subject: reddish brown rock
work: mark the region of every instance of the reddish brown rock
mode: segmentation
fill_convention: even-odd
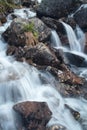
[[[33,46],[37,44],[38,42],[36,38],[34,36],[32,32],[25,32],[26,41],[24,42],[26,42],[26,46],[27,46],[30,47],[28,46]]]
[[[65,64],[61,64],[60,66],[60,70],[56,68],[50,67],[47,68],[48,71],[52,73],[52,74],[58,78],[61,83],[64,83],[72,85],[82,85],[84,83],[84,79],[78,76],[69,69]]]
[[[7,29],[2,35],[6,41],[7,41],[9,45],[13,45],[18,47],[19,46],[23,47],[26,46],[36,45],[37,44],[37,40],[42,41],[44,42],[50,38],[51,33],[51,29],[46,26],[42,21],[37,18],[33,18],[29,20],[21,19],[22,18],[18,18],[14,19],[10,26]],[[37,36],[34,35],[36,34]]]
[[[52,114],[48,107],[46,103],[42,102],[32,102],[26,101],[28,102],[24,102],[17,104],[13,107],[16,112],[20,114],[23,120],[23,123],[26,129],[29,130],[34,130],[32,129],[39,130],[46,130],[46,126],[48,122],[51,118],[51,114]]]
[[[4,13],[0,13],[0,21],[2,24],[6,22],[7,22],[6,15],[5,17]]]

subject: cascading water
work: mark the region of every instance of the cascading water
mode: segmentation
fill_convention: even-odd
[[[63,98],[55,88],[55,85],[52,83],[50,83],[43,85],[38,74],[43,75],[43,74],[33,67],[25,63],[21,63],[14,60],[12,57],[6,56],[6,44],[5,44],[0,36],[0,80],[0,130],[17,130],[16,126],[14,113],[12,109],[13,105],[19,102],[26,101],[38,101],[42,102],[43,101],[47,102],[49,107],[52,112],[52,118],[48,124],[48,125],[59,124],[64,126],[68,129],[66,130],[83,130],[83,129],[79,122],[75,120],[71,113],[69,109],[65,107],[65,104],[76,110],[81,114],[81,117],[84,121],[86,125],[87,123],[87,116],[84,114],[87,113],[87,105],[86,100],[77,99],[67,98]],[[6,23],[2,28],[2,26],[0,27],[1,33],[5,30],[10,23],[12,21],[9,21],[7,25]],[[45,76],[46,79],[52,81],[53,77],[49,74],[48,78]],[[55,110],[54,108],[55,106]]]
[[[72,28],[70,28],[72,27],[67,24],[63,22],[61,22],[63,25],[66,31],[69,42],[70,46],[70,50],[72,51],[76,51],[81,52],[82,50],[80,44],[77,39],[75,34]]]
[[[52,33],[51,36],[51,43],[53,43],[52,46],[54,47],[58,47],[62,46],[62,44],[58,35],[56,31],[54,30],[50,33]]]
[[[76,31],[75,29],[77,36],[77,38],[79,42],[81,47],[81,51],[84,52],[85,44],[85,35],[78,25],[76,27]]]

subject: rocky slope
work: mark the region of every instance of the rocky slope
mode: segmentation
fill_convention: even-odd
[[[55,78],[57,82],[56,81],[56,86],[57,88],[63,96],[68,97],[77,97],[82,96],[86,98],[87,98],[87,90],[86,83],[85,79],[82,78],[75,74],[72,70],[70,66],[70,62],[67,63],[64,58],[64,54],[61,50],[57,50],[53,48],[50,46],[51,42],[50,40],[51,34],[52,29],[55,29],[59,35],[61,40],[64,44],[68,42],[65,31],[62,25],[59,20],[59,18],[67,23],[68,23],[75,29],[77,23],[86,33],[87,20],[86,16],[87,8],[83,8],[79,10],[74,14],[74,18],[70,19],[67,16],[71,13],[76,11],[77,7],[78,7],[85,2],[78,0],[47,0],[43,0],[41,4],[37,7],[37,17],[32,18],[27,20],[26,19],[18,18],[13,17],[15,18],[11,24],[7,29],[2,35],[4,39],[8,44],[7,55],[14,56],[16,60],[23,62],[24,61],[36,67],[37,69],[46,71],[51,73]],[[23,127],[28,130],[48,130],[46,129],[55,130],[65,130],[65,128],[64,127],[60,127],[56,125],[51,127],[52,128],[46,128],[48,122],[51,118],[51,114],[52,114],[48,107],[46,103],[32,102],[27,101],[25,102],[19,103],[14,106],[14,110],[21,115],[22,121],[23,121],[23,125],[21,129],[23,130]],[[8,14],[8,10],[6,8],[6,13],[4,12],[0,12],[0,18],[1,24],[5,23],[6,21],[6,15]],[[22,3],[23,6],[32,7],[31,1],[24,0]],[[75,62],[78,58],[78,62],[82,64],[84,60],[84,59],[74,56],[76,55],[71,55],[71,57],[76,57],[76,58]],[[3,5],[1,3],[0,8],[3,8]],[[73,64],[77,66],[80,65],[76,62],[78,64]],[[37,2],[32,4],[37,5]],[[57,84],[59,81],[60,85]],[[80,20],[81,18],[82,16],[82,21]],[[9,12],[11,11],[13,10],[9,10]],[[43,77],[39,77],[42,78],[43,81]],[[47,17],[42,17],[45,16]],[[66,18],[61,18],[64,17]]]

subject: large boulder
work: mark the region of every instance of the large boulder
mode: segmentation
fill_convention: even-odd
[[[72,11],[75,9],[78,4],[79,2],[80,4],[80,0],[42,0],[42,1],[38,8],[37,9],[37,15],[40,17],[44,16],[48,16],[54,18],[58,18],[66,16]]]
[[[14,19],[10,26],[7,29],[2,35],[6,41],[7,41],[9,45],[20,46],[25,47],[23,46],[30,45],[36,45],[37,43],[37,40],[41,41],[45,42],[45,41],[49,39],[51,34],[51,29],[46,26],[40,19],[36,18],[32,18],[28,20],[23,19],[19,18],[15,18],[17,19]],[[38,39],[36,40],[34,39]]]
[[[79,8],[81,9],[78,9],[74,15],[74,18],[77,24],[81,27],[84,32],[87,32],[87,5],[84,5]]]
[[[17,104],[13,107],[16,112],[20,114],[18,115],[21,115],[24,127],[28,130],[46,130],[46,126],[48,122],[51,118],[52,113],[51,112],[48,107],[48,105],[44,102],[30,102],[29,101],[20,103]]]
[[[35,46],[28,49],[26,55],[25,54],[26,59],[32,59],[33,63],[34,63],[41,66],[51,66],[58,67],[60,64],[60,62],[55,55],[47,46],[42,43],[40,43]]]

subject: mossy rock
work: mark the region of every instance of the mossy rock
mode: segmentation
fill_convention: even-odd
[[[33,22],[28,23],[30,24],[24,25],[24,31],[27,32],[32,32],[36,39],[37,38],[38,40],[39,33],[38,35],[38,31],[35,30],[35,27]]]

